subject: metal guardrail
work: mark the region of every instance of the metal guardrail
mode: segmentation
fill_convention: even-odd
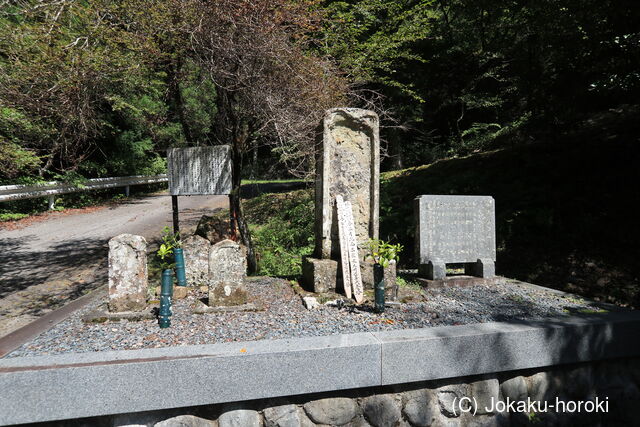
[[[90,179],[82,183],[77,185],[52,181],[33,185],[12,185],[0,186],[0,202],[42,197],[48,197],[49,203],[49,210],[54,208],[55,195],[109,188],[121,187],[125,187],[125,194],[129,196],[129,187],[133,185],[140,185],[167,182],[168,178],[166,174],[161,175],[145,176],[111,177]]]

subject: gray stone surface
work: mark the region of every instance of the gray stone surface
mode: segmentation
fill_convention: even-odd
[[[139,350],[0,359],[0,390],[11,390],[11,393],[0,393],[0,424],[25,423],[241,401],[395,384],[533,368],[609,358],[639,357],[640,349],[636,338],[640,320],[640,313],[631,312],[511,323],[499,323],[323,337],[234,343]],[[570,376],[543,374],[529,376],[527,380],[531,385],[532,397],[561,396],[565,388],[572,396]],[[603,391],[625,399],[640,394],[637,388],[624,385],[634,376],[627,370],[599,370],[597,382],[604,382]],[[436,397],[438,404],[456,393],[456,383],[438,389],[449,394]],[[352,407],[345,416],[359,417],[359,409]],[[444,416],[434,420],[434,425],[447,425]],[[326,403],[324,412],[334,411],[333,405]],[[164,393],[149,393],[150,380],[154,389]]]
[[[11,390],[11,393],[0,393],[0,424],[36,422],[222,403],[375,386],[381,384],[380,369],[371,369],[380,365],[380,345],[369,333],[283,340],[271,340],[140,350],[72,354],[23,358],[0,359],[0,390]],[[159,394],[152,390],[163,390]]]
[[[147,258],[146,250],[147,244],[144,237],[130,234],[121,234],[109,240],[109,254],[108,258],[109,270],[108,290],[109,294],[108,309],[112,312],[135,311],[145,310],[148,285]]]
[[[549,378],[547,372],[539,372],[526,378],[527,384],[528,393],[532,400],[541,402],[546,400],[550,394],[551,386]]]
[[[222,414],[218,419],[219,427],[261,427],[261,418],[258,412],[254,410],[244,409],[233,409],[235,410],[230,410]]]
[[[185,238],[182,242],[182,246],[184,254],[186,279],[187,281],[187,286],[199,286],[208,284],[209,262],[209,253],[211,246],[210,242],[206,239],[197,235],[192,235]]]
[[[209,271],[208,275],[209,285],[209,297],[208,302],[209,306],[232,306],[243,305],[247,303],[247,293],[245,287],[247,264],[245,251],[239,244],[230,240],[224,240],[211,246],[209,254]]]
[[[323,259],[339,259],[338,224],[335,205],[335,196],[339,194],[352,203],[356,238],[359,245],[364,244],[370,237],[377,238],[378,234],[379,196],[379,118],[374,112],[355,108],[335,108],[327,111],[322,124],[323,130],[316,161],[316,177],[315,228],[316,240],[315,257]]]
[[[374,264],[372,260],[368,259],[360,262],[361,275],[363,284],[365,288],[372,289],[374,285],[373,270],[373,266]],[[397,274],[396,269],[396,265],[394,261],[388,267],[384,269],[385,288],[389,290],[396,285]]]
[[[414,216],[416,223],[415,243],[416,259],[419,264],[419,272],[432,280],[443,279],[443,266],[447,263],[472,263],[467,272],[487,278],[494,276],[494,263],[496,258],[495,207],[494,199],[489,196],[461,196],[421,195],[414,200]]]
[[[319,307],[320,305],[318,301],[315,297],[303,297],[303,302],[306,308],[310,310],[314,309]]]
[[[264,423],[265,427],[299,427],[303,425],[304,421],[304,416],[296,405],[290,404],[266,408],[263,413],[264,417]]]
[[[526,400],[528,395],[528,391],[527,384],[523,376],[517,376],[504,381],[500,385],[500,392],[502,396],[502,399],[506,401],[507,398],[512,401],[516,402]]]
[[[354,418],[358,412],[358,407],[352,399],[346,398],[327,398],[309,402],[304,405],[304,409],[309,418],[314,422],[318,424],[339,425],[345,424]]]
[[[153,427],[215,427],[219,425],[216,421],[209,420],[191,415],[181,415],[156,423]]]
[[[493,378],[477,381],[470,384],[470,393],[474,398],[473,406],[475,415],[483,415],[493,413],[492,409],[499,400],[499,394],[500,388],[498,379]]]
[[[436,392],[440,413],[448,418],[455,418],[459,417],[463,414],[461,410],[469,408],[469,402],[460,400],[464,397],[469,395],[465,384],[450,384],[439,388]]]
[[[218,146],[179,148],[172,148],[167,151],[167,160],[169,187],[169,194],[174,195],[222,195],[231,193],[232,166],[231,161],[231,145],[220,145]]]
[[[398,400],[392,395],[386,394],[384,395],[375,395],[364,399],[362,403],[362,407],[365,417],[373,427],[378,427],[395,426],[401,419],[401,410]]]
[[[405,393],[405,402],[403,410],[404,415],[409,422],[414,426],[419,427],[427,427],[432,425],[434,421],[438,416],[439,412],[438,400],[431,390],[425,390],[417,390]]]
[[[346,424],[343,425],[343,427],[371,427],[371,424],[369,424],[363,415],[359,415]]]
[[[337,287],[342,290],[342,280],[338,278],[338,262],[330,259],[320,259],[308,257],[304,257],[302,261],[302,267],[303,283],[306,289],[312,292],[318,293],[329,292],[335,292]]]
[[[640,354],[640,342],[635,338],[640,316],[636,311],[596,315],[512,322],[496,322],[457,326],[382,332],[373,333],[382,343],[382,379],[384,385],[522,369]]]

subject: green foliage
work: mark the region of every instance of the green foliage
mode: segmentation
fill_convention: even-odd
[[[28,214],[14,213],[0,213],[0,222],[7,221],[13,221],[28,217],[29,216]]]
[[[420,102],[424,101],[421,95],[415,91],[415,83],[406,74],[407,69],[416,64],[427,61],[416,49],[417,44],[428,36],[429,21],[434,15],[430,1],[384,0],[361,0],[352,2],[337,1],[327,2],[326,11],[328,16],[325,25],[326,50],[341,61],[343,67],[350,71],[356,83],[375,83],[397,91]]]
[[[367,257],[373,259],[374,262],[385,268],[388,267],[391,261],[399,262],[399,254],[403,249],[403,245],[399,244],[394,245],[379,239],[370,239],[367,243],[367,248],[368,250]]]
[[[169,226],[165,226],[162,230],[162,236],[161,238],[164,244],[168,248],[181,248],[182,244],[180,238],[179,232],[174,233]]]
[[[250,225],[254,244],[258,254],[260,274],[278,276],[289,276],[301,274],[301,257],[312,253],[314,244],[313,225],[314,217],[313,198],[311,192],[307,190],[300,190],[295,192],[280,194],[265,194],[256,198],[245,201],[245,214]]]
[[[8,178],[15,178],[22,174],[26,174],[35,171],[41,163],[40,158],[31,150],[23,148],[16,143],[5,140],[0,134],[0,176],[4,176]]]
[[[156,256],[158,260],[162,270],[171,269],[174,267],[173,258],[173,251],[174,247],[166,243],[162,243],[156,252]]]

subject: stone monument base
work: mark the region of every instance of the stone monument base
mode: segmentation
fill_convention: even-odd
[[[261,311],[264,309],[256,304],[250,303],[245,303],[240,305],[224,306],[210,306],[206,304],[201,300],[197,300],[192,307],[195,314],[201,314],[221,312],[231,312],[254,311]]]
[[[465,275],[458,275],[454,276],[448,276],[443,279],[432,280],[424,278],[417,277],[413,280],[417,281],[422,286],[429,289],[435,289],[451,287],[457,287],[481,285],[501,285],[506,283],[506,278],[498,276],[496,276],[489,278],[484,278]]]
[[[469,263],[464,263],[465,275],[488,279],[495,277],[495,264],[493,260],[489,259],[479,259],[475,262]],[[419,276],[431,280],[444,280],[446,277],[446,263],[440,260],[429,260],[428,262],[419,264],[418,273]]]
[[[154,311],[154,306],[150,305],[145,307],[145,309],[140,311],[134,311],[112,312],[108,311],[107,305],[105,304],[82,316],[82,321],[85,323],[97,323],[116,322],[120,322],[121,320],[136,321],[155,319],[156,315]]]
[[[318,293],[343,291],[342,278],[338,278],[338,272],[339,266],[338,262],[330,259],[320,259],[309,257],[303,257],[302,262],[302,276],[304,289],[311,292]]]
[[[303,286],[305,290],[316,293],[335,292],[344,293],[342,276],[342,272],[338,262],[330,259],[321,259],[306,257],[302,261]],[[360,261],[360,270],[364,289],[373,289],[374,282],[373,275],[373,260]],[[384,273],[385,285],[390,291],[389,295],[397,295],[396,270],[396,266],[393,262],[389,267],[385,268]]]

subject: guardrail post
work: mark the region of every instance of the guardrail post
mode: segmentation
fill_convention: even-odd
[[[129,197],[130,193],[130,186],[128,185],[126,186],[125,187],[125,196],[128,197]]]
[[[55,208],[55,197],[54,195],[50,195],[49,197],[48,195],[48,209],[50,210],[54,210]]]

